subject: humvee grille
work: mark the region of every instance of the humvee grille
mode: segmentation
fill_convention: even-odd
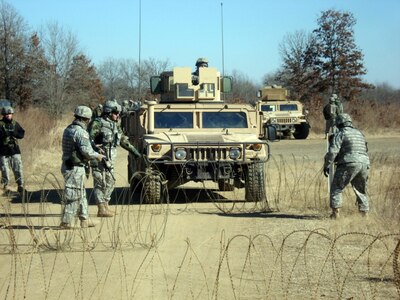
[[[291,124],[292,122],[292,118],[277,118],[277,123],[280,124]]]
[[[236,161],[237,162],[244,161],[250,159],[247,155],[248,151],[259,159],[268,159],[269,155],[269,146],[266,141],[259,141],[255,144],[263,144],[266,148],[267,152],[262,151],[260,153],[251,149],[251,145],[255,142],[243,143],[222,143],[224,144],[216,143],[217,144],[204,142],[190,143],[183,142],[171,143],[161,143],[162,145],[169,146],[170,150],[161,157],[157,158],[153,163],[184,163],[189,161],[204,162]],[[175,153],[180,149],[184,149],[186,152],[186,158],[181,160],[175,157]],[[230,151],[237,148],[240,152],[240,156],[235,159],[230,157]],[[150,151],[150,144],[146,148]],[[263,156],[258,157],[259,153]]]
[[[188,158],[189,160],[204,161],[215,161],[226,160],[230,160],[228,152],[228,149],[222,148],[189,148]]]

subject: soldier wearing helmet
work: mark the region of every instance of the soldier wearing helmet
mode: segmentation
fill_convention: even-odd
[[[350,115],[344,113],[337,116],[336,123],[338,130],[330,140],[328,151],[324,158],[324,164],[323,171],[325,176],[328,177],[329,167],[336,163],[336,169],[330,191],[330,206],[332,210],[331,218],[337,218],[339,215],[339,211],[342,205],[342,192],[346,186],[350,183],[356,195],[358,208],[359,212],[363,215],[367,214],[369,210],[369,201],[366,193],[368,176],[370,165],[367,144],[364,136],[358,129],[354,128]]]
[[[61,171],[64,177],[65,182],[64,195],[63,201],[64,205],[61,223],[60,227],[64,229],[70,229],[74,227],[73,223],[77,214],[80,220],[80,225],[83,229],[91,225],[88,222],[88,204],[86,196],[86,192],[84,182],[86,173],[84,168],[92,158],[100,162],[105,156],[95,151],[90,142],[89,135],[87,131],[87,126],[92,116],[92,110],[86,106],[77,106],[74,112],[74,121],[64,130],[62,140],[62,160]]]
[[[116,100],[109,100],[104,103],[102,116],[94,119],[89,126],[89,133],[92,143],[106,155],[109,165],[99,164],[95,161],[91,162],[94,185],[94,194],[98,207],[97,217],[112,217],[113,213],[109,207],[109,203],[115,185],[114,172],[114,166],[117,155],[117,146],[119,146],[138,157],[142,156],[133,145],[129,142],[129,138],[125,136],[118,122],[122,108]]]
[[[323,114],[326,122],[325,131],[325,138],[327,138],[329,133],[331,133],[335,132],[336,128],[335,123],[335,119],[339,114],[343,113],[343,106],[340,100],[336,94],[332,94],[329,98],[329,103],[324,106],[323,110]]]
[[[194,71],[192,74],[192,84],[194,85],[198,85],[199,83],[199,69],[202,68],[207,68],[208,66],[208,59],[203,57],[202,58],[198,58],[195,65],[196,67],[195,73]]]
[[[1,111],[3,117],[0,121],[0,163],[2,174],[1,180],[5,193],[8,189],[9,179],[9,168],[10,166],[14,174],[15,180],[18,186],[18,192],[22,194],[25,190],[24,185],[23,168],[20,148],[18,144],[18,140],[24,138],[25,131],[18,122],[13,119],[14,109],[10,106],[4,106]]]

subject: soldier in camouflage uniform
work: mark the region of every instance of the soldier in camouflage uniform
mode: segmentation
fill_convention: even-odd
[[[199,83],[199,69],[202,68],[207,68],[208,66],[208,59],[203,57],[204,58],[201,58],[197,59],[196,64],[195,63],[196,68],[195,72],[192,73],[192,84],[194,85],[198,85]]]
[[[128,137],[124,135],[118,122],[122,107],[114,100],[110,101],[106,101],[103,107],[103,111],[102,116],[92,121],[89,127],[89,133],[92,143],[102,151],[106,156],[109,163],[108,166],[94,162],[91,163],[94,183],[94,194],[98,207],[98,217],[112,217],[113,213],[109,208],[109,202],[115,185],[114,170],[114,166],[117,155],[117,146],[120,146],[124,149],[139,157],[141,156],[137,150],[129,141]]]
[[[329,171],[329,167],[336,163],[336,169],[330,191],[330,206],[332,210],[331,218],[337,218],[339,215],[339,210],[342,205],[342,192],[347,185],[351,183],[357,199],[358,209],[362,215],[366,215],[369,210],[368,198],[366,192],[370,163],[367,151],[367,144],[364,135],[357,129],[353,127],[351,117],[347,114],[340,114],[336,119],[336,125],[339,131],[333,135],[330,141],[329,149],[324,158],[324,166],[323,171],[325,176],[328,177]]]
[[[329,97],[329,102],[323,109],[323,114],[326,121],[325,132],[325,138],[327,138],[329,133],[334,133],[336,129],[335,124],[335,120],[338,115],[343,113],[343,106],[340,100],[336,94],[332,94],[330,98]]]
[[[92,112],[90,108],[85,106],[78,106],[74,111],[75,119],[64,131],[62,141],[62,162],[61,171],[65,179],[64,200],[64,210],[60,227],[66,229],[70,229],[74,227],[72,223],[78,213],[80,221],[80,226],[84,228],[88,227],[88,205],[84,183],[85,177],[85,167],[91,159],[100,161],[106,157],[95,151],[92,147],[87,130],[87,126],[92,116]]]
[[[24,186],[23,169],[20,149],[17,140],[24,138],[25,131],[20,125],[20,124],[13,119],[14,110],[11,106],[2,107],[2,113],[3,117],[0,121],[0,163],[2,175],[1,181],[3,186],[4,191],[7,191],[7,187],[9,183],[9,166],[11,166],[18,188],[18,192],[21,193],[24,191]]]

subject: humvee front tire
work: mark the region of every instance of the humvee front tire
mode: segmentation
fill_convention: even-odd
[[[160,176],[152,174],[148,174],[144,180],[143,183],[142,195],[143,203],[146,204],[160,204],[161,202],[161,180]]]
[[[295,131],[293,134],[293,135],[295,138],[296,139],[305,139],[308,137],[309,133],[310,127],[309,123],[305,122],[302,123],[297,125],[295,125]]]
[[[262,201],[266,199],[265,182],[264,163],[260,162],[249,164],[245,176],[245,201]]]

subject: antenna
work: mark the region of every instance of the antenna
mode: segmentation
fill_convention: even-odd
[[[223,19],[223,2],[221,2],[221,34],[222,50],[222,76],[226,75],[225,74],[224,67],[224,36]]]
[[[138,77],[139,75],[138,84],[138,100],[141,101],[141,77],[142,79],[141,72],[141,0],[139,0],[139,40],[138,47],[139,45],[138,70]]]

